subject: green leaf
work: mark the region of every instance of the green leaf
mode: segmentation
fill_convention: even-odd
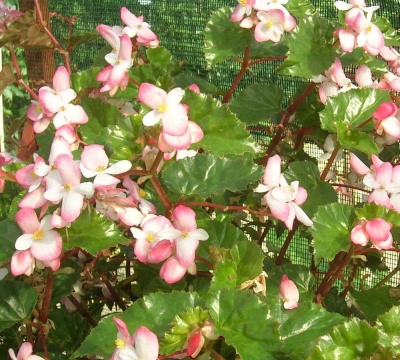
[[[210,154],[197,154],[196,156],[180,160],[172,163],[161,172],[163,182],[170,191],[184,195],[197,195],[205,198],[211,195],[220,193],[227,189],[231,191],[237,191],[246,189],[249,183],[259,180],[262,174],[262,169],[254,163],[252,159],[235,156],[232,155],[220,158]],[[240,172],[236,171],[240,168]]]
[[[365,203],[362,208],[356,209],[356,214],[359,220],[371,220],[377,218],[381,218],[391,223],[395,226],[400,227],[400,214],[393,210],[391,210],[384,206],[378,205],[374,203]]]
[[[387,18],[376,16],[378,17],[374,20],[374,24],[379,27],[382,32],[384,36],[385,42],[385,46],[400,46],[400,37],[398,32],[399,31],[392,27],[392,26]]]
[[[142,148],[140,144],[136,142],[142,131],[142,118],[138,114],[133,116],[129,116],[122,119],[115,125],[104,129],[97,139],[106,139],[106,143],[107,149],[111,152],[110,161],[131,160],[138,154],[142,154]]]
[[[109,104],[99,99],[93,98],[86,98],[88,99],[83,99],[81,104],[84,109],[89,117],[89,121],[85,124],[80,125],[80,132],[84,141],[88,143],[94,143],[96,138],[103,129],[117,124],[119,120],[123,118],[122,114],[115,105]]]
[[[303,18],[298,22],[298,26],[292,31],[288,37],[289,53],[288,57],[284,62],[280,68],[280,72],[285,75],[299,76],[307,79],[311,79],[330,67],[334,61],[335,55],[335,48],[333,41],[332,33],[334,30],[333,24],[328,20],[316,15],[314,15],[307,18]]]
[[[178,61],[172,56],[171,52],[162,46],[158,46],[157,48],[150,48],[146,51],[149,61],[153,64],[158,66],[168,72],[172,75],[176,75],[180,73],[181,69]]]
[[[361,89],[352,89],[346,92],[338,94],[337,96],[328,98],[326,106],[324,110],[320,112],[320,117],[322,128],[332,132],[337,132],[337,124],[342,123],[355,127],[359,126],[371,118],[374,112],[383,101],[391,101],[388,91],[368,88],[363,88]]]
[[[310,16],[315,14],[316,13],[316,9],[315,8],[309,0],[290,0],[285,6],[292,16],[297,17],[295,18]]]
[[[369,326],[367,322],[354,319],[333,329],[333,331],[327,336],[320,338],[309,359],[312,360],[325,360],[339,359],[337,360],[371,359],[377,350],[378,333],[377,329]]]
[[[174,77],[174,82],[175,80],[176,85],[182,88],[185,88],[192,84],[196,84],[199,88],[202,93],[214,95],[222,95],[225,93],[220,89],[219,89],[213,84],[197,76],[190,75],[188,74],[182,73]]]
[[[255,40],[254,36],[251,36],[250,55],[250,59],[255,59],[272,57],[285,56],[288,50],[287,43],[285,40],[285,35],[278,44],[270,41],[259,42]]]
[[[35,307],[37,302],[37,293],[30,285],[16,281],[10,281],[2,280],[0,283],[0,332],[12,326],[17,323],[22,322],[25,318],[31,314]]]
[[[243,52],[246,46],[248,46],[252,35],[250,31],[239,27],[238,23],[231,22],[230,19],[233,9],[229,7],[225,7],[213,12],[208,23],[207,23],[204,34],[205,36],[205,56],[207,63],[210,68],[230,57],[235,56]]]
[[[327,182],[320,180],[320,174],[317,165],[308,161],[297,161],[289,164],[288,168],[285,172],[285,177],[288,182],[299,181],[299,186],[303,187],[307,190],[308,196],[306,202],[301,207],[311,218],[317,211],[319,206],[337,202],[337,195],[334,189]]]
[[[253,125],[262,122],[270,121],[272,115],[276,113],[281,109],[281,105],[284,99],[284,91],[274,85],[260,84],[254,84],[249,86],[236,97],[231,102],[229,106],[230,110],[237,115],[240,120],[248,125]]]
[[[400,306],[394,306],[385,314],[378,317],[376,325],[379,333],[379,343],[385,347],[392,349],[394,355],[400,355],[400,324],[399,320],[400,316]]]
[[[118,318],[125,321],[131,334],[140,326],[145,326],[160,338],[170,329],[170,325],[173,321],[176,314],[182,313],[188,309],[203,305],[201,301],[196,293],[180,292],[174,292],[170,293],[153,293],[138,300],[130,307],[122,313],[113,314]],[[115,341],[117,333],[117,329],[111,317],[108,317],[99,323],[97,327],[93,329],[89,335],[83,342],[81,346],[73,355],[75,357],[94,354],[109,358],[115,347]]]
[[[348,149],[355,149],[363,152],[368,154],[370,153],[374,154],[378,154],[379,150],[377,144],[376,144],[372,135],[369,135],[357,129],[354,129],[351,125],[339,122],[341,123],[337,123],[337,138],[342,147]]]
[[[218,155],[234,154],[241,155],[247,152],[254,153],[258,150],[258,146],[250,134],[245,128],[245,124],[239,121],[235,115],[228,110],[226,105],[221,103],[213,98],[209,95],[201,94],[197,94],[191,91],[186,91],[183,103],[189,105],[189,119],[196,122],[202,129],[204,133],[204,138],[198,143],[192,145],[192,148],[200,148]]]
[[[65,249],[71,249],[79,246],[94,256],[101,251],[120,244],[124,244],[129,241],[119,230],[115,222],[108,219],[103,215],[95,210],[91,209],[90,214],[88,210],[83,211],[80,215],[63,234],[64,243],[63,244]]]
[[[11,259],[11,257],[15,251],[15,241],[22,233],[15,221],[11,220],[5,220],[0,222],[0,262]]]
[[[383,286],[381,287],[375,288],[363,291],[351,291],[351,295],[356,301],[356,309],[370,322],[375,322],[378,316],[383,314],[390,310],[394,305],[400,305],[400,299],[391,295],[391,288],[388,286]]]
[[[261,355],[263,360],[275,359],[281,345],[277,330],[277,325],[273,319],[267,317],[268,311],[267,306],[263,303],[259,297],[247,291],[231,290],[222,290],[213,296],[209,301],[210,313],[216,327],[216,332],[222,335],[228,345],[233,345],[242,360],[260,360]]]
[[[70,81],[71,79],[71,87],[78,93],[85,89],[98,87],[100,83],[98,82],[96,78],[98,74],[102,69],[101,67],[91,67],[90,69],[76,73],[71,74]],[[89,103],[92,101],[90,100],[87,102]],[[96,103],[96,101],[93,102]],[[97,103],[99,103],[98,100]]]
[[[96,31],[89,31],[91,32],[86,32],[79,34],[72,35],[68,38],[63,39],[68,41],[68,47],[72,49],[73,48],[77,46],[89,43],[100,38],[100,34]]]
[[[54,322],[55,326],[49,333],[48,338],[49,352],[66,352],[67,355],[71,355],[79,346],[82,341],[88,334],[90,329],[90,325],[86,320],[79,312],[69,313],[64,306],[59,309],[55,309],[49,313],[49,319]],[[68,360],[71,357],[67,357]]]
[[[73,285],[80,279],[80,275],[82,268],[78,265],[77,261],[71,260],[73,259],[69,259],[62,263],[62,267],[54,273],[54,283],[52,297],[52,305],[56,306],[55,305],[60,302],[60,299],[65,296],[70,295],[73,291]]]
[[[241,284],[248,280],[252,280],[262,273],[263,269],[263,263],[265,256],[262,252],[261,248],[255,243],[250,241],[240,241],[235,244],[230,251],[231,259],[226,259],[217,263],[214,271],[213,272],[213,277],[210,290],[214,291],[222,289],[234,289],[239,288]]]
[[[283,351],[290,356],[291,359],[307,359],[311,352],[318,338],[330,332],[334,326],[341,324],[347,319],[338,314],[331,313],[322,307],[311,302],[307,302],[303,304],[300,304],[298,308],[289,311],[281,308],[282,314],[284,318],[279,328],[280,333],[283,341]]]
[[[198,228],[202,228],[207,231],[209,238],[207,241],[201,241],[196,253],[209,261],[213,262],[217,260],[212,257],[214,255],[219,258],[218,254],[213,254],[220,249],[230,249],[238,242],[243,241],[247,241],[246,235],[237,227],[232,224],[230,218],[218,219],[209,219],[205,218],[197,220]],[[208,270],[210,269],[203,266],[200,262],[197,267],[200,269]],[[216,250],[210,255],[210,248]]]
[[[353,207],[345,204],[334,203],[322,206],[320,206],[313,220],[313,225],[311,228],[311,232],[314,238],[315,260],[318,263],[323,257],[331,261],[337,253],[341,251],[346,251],[349,247],[351,243],[350,238],[350,233],[352,229],[355,218],[355,212]]]

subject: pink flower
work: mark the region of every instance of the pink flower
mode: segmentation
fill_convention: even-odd
[[[58,202],[62,199],[61,215],[64,221],[71,222],[75,220],[80,214],[83,204],[84,197],[88,198],[92,197],[94,192],[94,184],[89,182],[84,183],[80,183],[81,177],[81,173],[77,164],[70,156],[62,154],[55,159],[55,164],[57,167],[58,175],[51,183],[48,187],[44,195],[47,200],[54,202]]]
[[[143,117],[143,124],[146,126],[153,126],[162,121],[162,132],[167,135],[178,136],[183,136],[187,134],[188,126],[187,109],[180,103],[185,92],[180,88],[176,88],[167,93],[162,89],[150,83],[142,83],[139,89],[138,100],[153,109]]]
[[[187,272],[193,275],[195,275],[197,271],[195,261],[188,266],[182,266],[179,261],[175,256],[171,256],[164,262],[160,270],[160,277],[165,280],[168,284],[172,284],[177,282],[181,280]]]
[[[257,14],[258,19],[261,21],[256,25],[254,34],[255,36],[255,41],[262,42],[270,40],[274,42],[279,42],[284,32],[284,25],[285,17],[283,11],[278,9],[277,9],[266,12],[262,11],[258,11]]]
[[[131,336],[125,322],[117,318],[113,318],[118,330],[117,339],[115,343],[117,347],[114,351],[110,360],[156,360],[158,357],[159,346],[157,336],[147,328],[141,325]]]
[[[231,13],[230,21],[234,22],[238,22],[242,20],[246,14],[248,16],[251,14],[255,0],[238,0],[238,4],[235,8],[232,14]]]
[[[287,277],[287,275],[283,275],[279,286],[280,298],[284,300],[284,308],[287,309],[293,309],[298,307],[299,296],[299,292],[297,287],[294,282]]]
[[[175,230],[171,232],[175,241],[176,249],[176,257],[182,266],[187,267],[194,262],[195,256],[195,252],[199,244],[199,241],[206,240],[210,237],[204,229],[197,229],[196,214],[192,209],[182,205],[178,205],[172,213],[173,223]]]
[[[21,209],[15,214],[16,221],[20,228],[22,229],[23,233],[16,241],[15,246],[16,249],[22,251],[30,249],[30,251],[33,257],[41,261],[50,262],[59,257],[62,250],[62,238],[56,231],[52,230],[52,227],[50,223],[51,215],[47,215],[42,219],[40,223],[34,210],[32,209]]]
[[[128,171],[132,165],[128,160],[122,160],[110,166],[108,156],[107,156],[103,145],[93,144],[85,147],[81,155],[81,161],[79,166],[82,173],[86,178],[90,178],[95,177],[93,183],[95,188],[114,185],[120,183],[120,180],[112,175],[120,174]]]
[[[32,355],[33,349],[32,344],[28,342],[23,342],[25,343],[22,343],[18,352],[17,356],[15,356],[15,353],[13,349],[9,349],[8,352],[11,359],[12,360],[43,360],[45,359],[41,357],[36,355]]]
[[[171,255],[173,250],[171,239],[170,239],[168,230],[173,228],[171,222],[163,216],[150,215],[144,219],[142,223],[141,229],[134,227],[131,228],[132,234],[136,240],[134,250],[135,255],[137,256],[138,260],[144,263],[157,263],[163,261]]]
[[[123,28],[122,33],[127,34],[130,38],[137,37],[137,41],[142,44],[147,44],[151,46],[149,47],[154,47],[158,46],[158,41],[157,37],[150,29],[149,24],[143,21],[143,16],[136,17],[134,14],[129,11],[126,7],[121,7],[121,18],[124,23],[127,26]]]
[[[289,185],[281,172],[281,160],[278,154],[268,160],[266,168],[264,172],[263,181],[254,191],[257,192],[268,192],[264,195],[264,199],[270,209],[273,216],[285,223],[290,231],[293,227],[294,218],[296,218],[306,226],[310,226],[313,224],[311,220],[299,206],[305,202],[307,198],[307,193],[305,189],[299,186],[299,181],[294,181]]]
[[[376,218],[368,221],[362,221],[352,229],[350,236],[351,240],[354,244],[364,245],[363,246],[367,245],[369,239],[377,249],[382,249],[386,250],[391,248],[393,243],[393,239],[392,235],[390,231],[393,226],[394,225],[380,218]]]
[[[46,116],[53,117],[53,123],[56,129],[67,124],[83,124],[88,121],[88,117],[82,107],[78,105],[71,104],[71,101],[75,99],[77,95],[75,91],[70,88],[70,77],[66,68],[60,65],[55,74],[53,80],[53,89],[46,86],[39,89],[39,102],[42,106],[45,112]]]

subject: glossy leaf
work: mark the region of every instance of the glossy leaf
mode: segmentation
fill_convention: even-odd
[[[262,169],[255,164],[252,159],[233,156],[219,157],[209,154],[197,154],[195,157],[187,158],[172,163],[162,171],[162,178],[163,182],[170,191],[184,195],[197,195],[205,198],[213,194],[217,194],[227,189],[231,191],[239,191],[247,188],[248,184],[259,180],[262,174]],[[240,173],[236,169],[241,169]]]
[[[157,335],[160,340],[163,337],[165,332],[169,330],[176,314],[183,313],[186,309],[198,306],[202,306],[202,302],[199,298],[196,293],[182,292],[174,292],[170,293],[153,293],[138,300],[130,307],[122,313],[115,314],[113,315],[126,322],[131,334],[140,326],[145,326]],[[73,355],[75,357],[94,354],[109,358],[115,347],[115,341],[117,333],[117,329],[112,319],[112,315],[102,321],[97,327],[93,329],[87,338],[85,339],[80,347]]]
[[[269,121],[272,115],[276,113],[281,109],[281,105],[284,99],[284,91],[274,85],[260,84],[255,84],[249,86],[230,102],[229,108],[234,113],[235,113],[240,120],[248,125],[252,125]]]
[[[22,321],[31,314],[35,307],[37,302],[37,292],[29,285],[25,283],[14,281],[1,280],[0,283],[0,332]]]
[[[315,261],[317,262],[324,258],[331,261],[337,253],[341,251],[346,251],[349,247],[351,243],[350,238],[350,233],[354,225],[355,215],[354,208],[345,204],[334,203],[319,207],[317,212],[313,220],[314,225],[310,228],[314,239]]]
[[[198,228],[202,228],[207,231],[209,238],[207,241],[201,241],[196,253],[209,261],[213,262],[221,260],[220,249],[228,251],[238,242],[243,241],[247,241],[246,235],[237,227],[232,224],[230,217],[222,219],[208,219],[206,218],[197,220]],[[199,262],[198,269],[209,270],[209,268]]]
[[[287,10],[291,13],[291,15],[297,18],[302,17],[314,15],[316,12],[316,10],[312,3],[308,0],[290,0],[285,6]]]
[[[378,205],[374,203],[365,203],[362,208],[357,208],[356,213],[359,220],[371,220],[377,218],[381,218],[391,223],[395,226],[400,226],[400,214],[393,210],[391,210],[384,206]]]
[[[242,360],[259,360],[262,353],[262,359],[275,359],[281,345],[277,330],[277,325],[275,321],[267,316],[268,312],[267,306],[261,301],[259,297],[248,291],[232,290],[221,290],[212,297],[208,302],[211,316],[214,321],[216,328],[216,332],[222,335],[228,345],[233,345]]]
[[[378,317],[376,325],[379,333],[379,343],[384,346],[392,349],[394,355],[400,355],[400,324],[399,320],[400,314],[400,306],[394,306],[385,314]]]
[[[149,61],[153,64],[158,66],[168,72],[172,75],[178,75],[181,71],[179,63],[172,55],[171,52],[162,46],[158,46],[157,48],[151,48],[146,51]]]
[[[288,37],[289,55],[280,68],[280,72],[285,75],[299,76],[307,79],[311,79],[330,67],[334,61],[335,55],[335,47],[333,43],[332,33],[334,30],[333,24],[329,21],[317,15],[314,15],[300,20],[297,27],[292,31]]]
[[[400,301],[399,297],[393,296],[391,292],[391,288],[388,286],[381,286],[381,287],[370,289],[363,291],[351,291],[351,296],[355,299],[356,303],[355,307],[363,316],[367,320],[372,323],[375,322],[378,316],[383,314],[390,310],[394,305],[399,305]]]
[[[31,27],[35,25],[36,21],[35,10],[30,10],[32,11],[27,11],[16,20],[7,27],[7,31],[3,34],[0,40],[0,47],[2,47],[9,42],[18,43],[19,41],[20,35],[24,33],[24,31]]]
[[[66,233],[62,235],[64,240],[63,245],[65,249],[71,249],[77,246],[82,248],[94,256],[101,251],[120,244],[124,244],[129,241],[119,230],[116,224],[95,210],[91,209],[91,212],[84,210],[78,218],[71,224]]]
[[[222,95],[225,93],[220,89],[219,89],[213,84],[197,76],[190,75],[188,74],[182,73],[174,77],[174,81],[176,85],[182,88],[186,88],[190,85],[194,84],[198,85],[199,88],[201,93],[215,95],[220,94],[218,95]]]
[[[213,272],[213,277],[210,290],[214,291],[222,289],[238,289],[245,281],[252,280],[262,273],[263,269],[263,261],[265,257],[260,248],[255,242],[247,241],[240,241],[235,244],[230,251],[230,257],[216,264],[215,270]]]
[[[284,319],[279,328],[283,343],[283,351],[293,359],[307,359],[311,352],[319,337],[329,333],[333,327],[344,322],[346,318],[338,314],[329,312],[320,306],[308,301],[307,303],[300,304],[298,308],[289,311],[282,308],[282,315]]]
[[[5,220],[0,222],[0,262],[7,260],[10,260],[15,250],[15,241],[22,233],[15,221],[11,220]]]
[[[192,148],[201,148],[220,156],[228,154],[234,154],[241,155],[247,152],[254,153],[260,149],[250,134],[245,128],[245,124],[239,121],[235,115],[228,110],[227,106],[214,99],[210,95],[198,94],[191,91],[187,91],[182,103],[189,105],[189,111],[188,115],[190,120],[195,121],[202,129],[204,133],[204,138],[198,143],[192,145]]]
[[[80,133],[82,134],[83,140],[87,143],[93,143],[95,139],[103,129],[104,129],[117,124],[118,120],[124,118],[116,106],[102,101],[99,99],[95,99],[89,98],[82,100],[82,106],[86,112],[90,120],[85,124],[80,125]]]
[[[333,329],[333,331],[327,336],[320,338],[309,359],[312,360],[329,360],[342,360],[365,359],[373,358],[377,350],[378,332],[376,328],[372,328],[367,322],[354,319]]]
[[[378,154],[379,150],[377,144],[376,144],[372,135],[369,135],[355,128],[351,125],[340,122],[336,124],[337,130],[337,141],[341,144],[343,148],[350,149],[355,149],[363,152],[369,154]]]
[[[320,114],[321,123],[323,128],[331,132],[337,132],[337,124],[342,123],[350,125],[354,128],[358,127],[371,118],[374,112],[382,102],[391,100],[388,92],[383,90],[377,90],[369,88],[364,88],[362,89],[352,89],[346,92],[338,94],[337,96],[328,98],[328,99],[325,109]]]
[[[311,218],[317,211],[319,206],[337,202],[337,194],[331,185],[324,181],[320,180],[320,174],[318,168],[314,163],[307,161],[303,161],[301,162],[297,161],[289,164],[288,168],[285,172],[285,177],[290,184],[293,181],[299,181],[299,186],[303,187],[307,190],[308,196],[306,202],[301,207]]]
[[[228,7],[217,10],[212,14],[209,21],[206,26],[204,34],[205,36],[205,56],[208,66],[211,67],[225,60],[230,57],[235,56],[243,52],[246,46],[248,46],[250,40],[251,32],[242,28],[240,28],[238,24],[230,21],[230,17],[233,9]]]
[[[90,69],[75,73],[71,74],[70,79],[71,83],[71,87],[78,93],[85,89],[98,87],[100,84],[96,78],[98,74],[102,69],[101,67],[91,67]],[[97,100],[92,102],[95,103],[100,104]],[[91,100],[87,103],[90,104]],[[103,103],[105,102],[100,102]]]

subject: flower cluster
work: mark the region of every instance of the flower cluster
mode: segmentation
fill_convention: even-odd
[[[184,151],[189,148],[191,144],[199,142],[203,137],[203,132],[199,125],[188,119],[188,106],[181,103],[184,94],[184,90],[180,88],[174,88],[168,93],[164,90],[150,83],[143,83],[139,88],[138,100],[152,109],[143,118],[143,124],[146,126],[153,126],[161,122],[162,129],[158,139],[158,146],[161,151],[169,154],[166,159],[170,159],[176,152]]]
[[[298,181],[294,181],[289,185],[281,172],[281,159],[279,155],[275,155],[268,159],[267,165],[265,169],[262,181],[263,183],[258,185],[254,191],[257,192],[266,193],[263,197],[271,212],[274,217],[284,222],[288,229],[292,231],[294,219],[296,218],[302,223],[307,226],[311,226],[313,224],[311,220],[303,210],[298,206],[305,202],[307,198],[307,192],[304,188],[300,187]]]
[[[197,228],[197,224],[195,219],[196,215],[192,209],[182,205],[178,205],[174,210],[172,214],[172,223],[165,217],[161,215],[157,216],[151,214],[145,217],[139,227],[131,227],[131,232],[136,240],[134,252],[139,261],[146,263],[158,263],[166,260],[160,270],[160,277],[164,279],[167,283],[174,283],[178,281],[188,272],[192,274],[196,274],[195,253],[200,241],[207,240],[209,236],[205,230]]]
[[[272,41],[278,43],[285,31],[289,32],[295,28],[296,22],[289,12],[284,6],[289,0],[238,0],[239,4],[235,8],[230,19],[233,22],[239,22],[239,27],[250,29],[254,28],[254,32],[255,40],[259,42]],[[256,12],[252,13],[254,9]]]
[[[103,83],[103,85],[99,92],[109,92],[110,96],[113,96],[119,88],[123,90],[127,87],[129,81],[129,77],[127,73],[128,69],[133,66],[133,60],[132,56],[133,46],[132,39],[135,39],[138,45],[143,45],[151,47],[157,47],[159,42],[156,35],[150,29],[148,23],[144,22],[142,16],[137,17],[125,7],[121,7],[121,18],[126,27],[101,25],[96,28],[99,33],[107,42],[113,50],[105,56],[105,60],[109,65],[97,75],[97,80]]]

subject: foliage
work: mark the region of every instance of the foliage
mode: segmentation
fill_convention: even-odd
[[[204,64],[210,69],[236,69],[227,89],[199,74],[188,72],[183,61],[162,45],[144,17],[137,17],[124,6],[120,10],[122,24],[102,25],[81,34],[70,32],[59,38],[50,31],[40,9],[21,13],[1,1],[1,41],[6,61],[0,75],[0,88],[7,106],[7,152],[0,153],[1,220],[0,225],[0,358],[19,352],[17,359],[35,354],[37,359],[138,358],[149,360],[176,358],[219,359],[391,359],[399,356],[399,290],[391,286],[400,266],[386,266],[388,255],[400,252],[400,171],[398,142],[400,138],[400,64],[398,52],[390,46],[400,45],[396,31],[386,19],[363,7],[336,1],[338,19],[325,20],[308,0],[289,0],[285,6],[280,2],[250,1],[213,11],[204,29]],[[52,84],[33,86],[27,81],[22,49],[46,49],[60,54],[64,65],[55,69]],[[291,97],[267,76],[262,83],[243,84],[247,74],[271,61],[279,62],[276,72],[299,85]],[[103,40],[107,42],[89,69],[74,73],[69,53]],[[52,16],[72,27],[75,20],[54,12]],[[323,153],[318,159],[308,154],[310,144]],[[164,36],[173,36],[166,27]],[[262,133],[263,142],[254,139]]]

